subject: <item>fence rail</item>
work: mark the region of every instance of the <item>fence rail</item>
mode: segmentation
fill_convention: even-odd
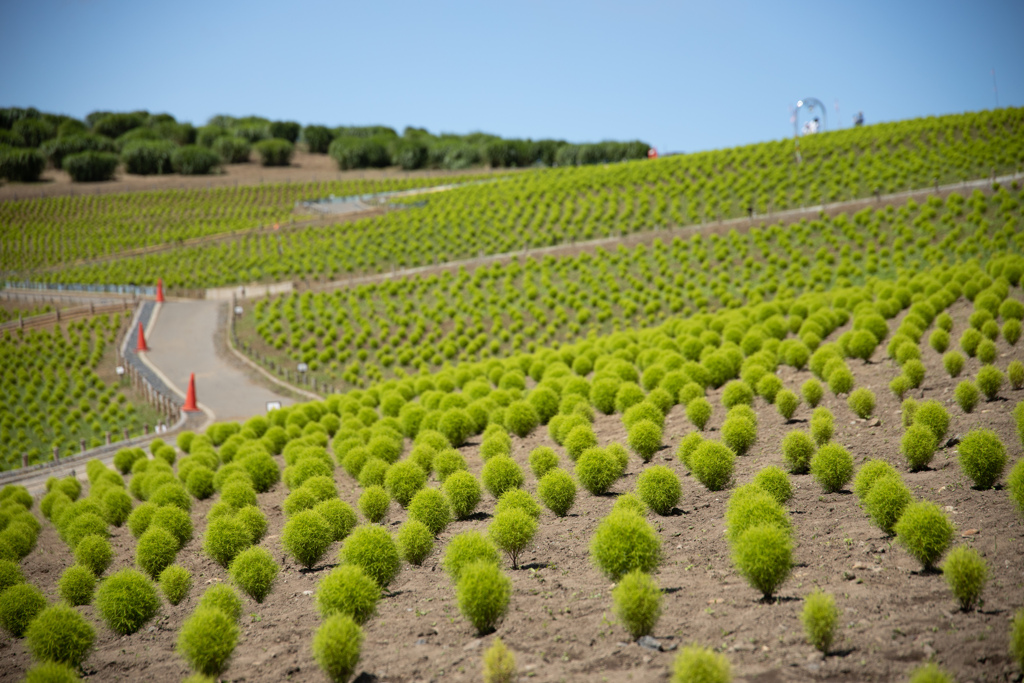
[[[18,320],[13,320],[0,324],[0,331],[41,327],[47,325],[97,315],[120,312],[126,312],[132,310],[132,304],[130,300],[125,300],[119,303],[101,304],[90,303],[86,305],[25,317],[19,316]]]
[[[26,281],[20,281],[4,280],[3,287],[9,289],[34,290],[45,290],[59,292],[73,292],[118,294],[139,297],[154,297],[157,290],[155,286],[146,286],[111,284],[50,283]]]

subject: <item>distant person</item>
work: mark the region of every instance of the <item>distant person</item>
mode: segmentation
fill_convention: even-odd
[[[854,126],[857,127],[864,125],[864,119],[863,112],[858,112],[854,117]]]

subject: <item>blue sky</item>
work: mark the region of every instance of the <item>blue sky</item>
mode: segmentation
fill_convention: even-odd
[[[165,111],[199,126],[214,114],[253,115],[331,125],[383,123],[401,130],[406,124],[459,133],[481,130],[509,137],[560,138],[578,142],[641,138],[665,151],[690,151],[723,147],[790,136],[789,107],[802,97],[816,97],[828,106],[828,122],[846,127],[859,109],[869,123],[995,107],[991,69],[996,69],[999,106],[1024,106],[1024,2],[752,2],[430,2],[220,1],[160,3],[113,0],[1,0],[4,20],[0,23],[0,106],[29,106],[80,117],[96,109]]]

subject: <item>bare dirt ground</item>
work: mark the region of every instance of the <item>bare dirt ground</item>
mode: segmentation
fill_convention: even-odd
[[[665,652],[633,644],[613,615],[609,581],[591,565],[588,540],[619,494],[632,490],[643,463],[633,455],[627,472],[607,496],[595,497],[581,490],[568,517],[558,519],[545,510],[536,540],[517,571],[504,564],[514,586],[510,610],[496,632],[514,652],[522,681],[663,681],[669,677],[676,647],[694,642],[726,653],[737,681],[905,681],[908,670],[932,658],[951,671],[958,681],[1019,681],[1022,676],[1007,654],[1009,621],[1024,602],[1024,523],[1003,488],[974,491],[957,464],[955,446],[938,451],[930,469],[910,474],[898,450],[902,431],[898,402],[886,386],[898,371],[881,346],[870,363],[850,362],[858,384],[876,392],[878,423],[857,419],[841,397],[827,393],[823,402],[836,416],[835,440],[850,449],[858,466],[869,458],[881,458],[895,465],[915,494],[944,506],[957,528],[956,544],[969,544],[985,556],[991,573],[981,609],[961,613],[940,572],[922,573],[917,562],[875,527],[849,491],[825,495],[809,475],[792,476],[796,495],[788,505],[795,532],[797,565],[774,602],[765,604],[734,570],[723,529],[727,492],[710,493],[691,477],[673,455],[677,443],[692,428],[678,406],[667,417],[663,450],[651,461],[674,469],[682,480],[684,497],[674,515],[648,518],[663,540],[664,560],[656,579],[664,592],[664,612],[654,634]],[[439,565],[448,539],[467,529],[485,530],[496,502],[486,494],[477,516],[449,526],[422,567],[405,566],[366,627],[358,681],[480,681],[481,656],[495,636],[478,637],[458,611],[452,584]],[[301,570],[282,550],[279,537],[284,521],[281,506],[288,490],[281,483],[258,499],[271,524],[264,544],[283,567],[273,591],[262,605],[245,598],[240,641],[224,679],[235,681],[324,681],[309,647],[319,621],[312,591],[337,560],[338,543],[312,571]],[[92,606],[78,608],[97,628],[96,648],[83,665],[89,681],[179,681],[190,673],[174,649],[177,631],[207,586],[227,580],[226,572],[200,551],[211,500],[194,504],[195,538],[180,551],[177,561],[192,570],[195,584],[189,597],[176,608],[165,604],[157,617],[135,634],[119,638],[104,626]],[[1007,446],[1011,466],[1022,454],[1010,412],[1024,393],[1004,387],[998,399],[966,415],[951,401],[954,384],[977,373],[979,362],[970,358],[960,379],[948,378],[939,354],[922,344],[927,377],[914,397],[941,400],[952,414],[951,436],[980,427],[993,429]],[[782,465],[780,442],[788,431],[808,428],[809,408],[802,405],[791,424],[758,398],[759,438],[751,453],[738,459],[735,484],[746,483],[764,465]],[[803,597],[817,586],[835,595],[841,614],[840,632],[829,657],[822,657],[804,639],[799,619]],[[22,563],[27,577],[55,601],[58,576],[73,558],[46,521],[37,547]],[[0,636],[0,681],[18,680],[31,664],[23,641]],[[555,447],[566,469],[573,465],[542,427],[526,439],[514,439],[513,456],[526,472],[526,489],[537,492],[527,461],[529,451],[542,444]],[[115,570],[133,565],[135,541],[125,528],[114,529]],[[626,440],[619,416],[600,416],[595,425],[600,444]],[[335,472],[341,498],[354,505],[360,490],[340,468]],[[955,320],[954,339],[964,330],[971,306],[962,300],[949,309]],[[708,436],[715,439],[725,414],[716,390],[708,395],[715,407]],[[794,390],[812,374],[784,367],[779,376]],[[998,368],[1024,354],[999,340]],[[463,447],[473,474],[480,475],[479,443]],[[407,515],[394,503],[385,524],[393,532]]]
[[[50,168],[46,169],[38,183],[15,183],[3,182],[0,186],[0,201],[18,199],[117,193],[175,189],[196,189],[294,182],[337,181],[457,176],[485,173],[488,169],[482,167],[460,170],[427,170],[405,171],[398,167],[339,171],[336,162],[327,154],[311,154],[297,149],[288,167],[263,167],[254,153],[250,162],[224,165],[221,173],[207,176],[185,176],[174,174],[146,176],[132,175],[119,170],[114,179],[110,181],[88,183],[73,183],[66,171]],[[500,169],[505,172],[515,169]]]

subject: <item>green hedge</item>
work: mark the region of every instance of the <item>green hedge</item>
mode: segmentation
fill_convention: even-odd
[[[175,171],[184,175],[203,175],[209,173],[221,164],[221,158],[217,153],[199,145],[189,145],[175,149],[170,160]]]
[[[302,139],[307,145],[309,153],[326,154],[334,136],[330,129],[324,126],[318,125],[311,125],[304,128],[302,134]]]
[[[84,133],[55,138],[47,141],[40,146],[40,150],[46,157],[53,167],[62,168],[64,158],[72,154],[88,151],[117,152],[117,147],[115,142],[106,137],[90,133]]]
[[[117,139],[130,130],[143,126],[148,115],[137,112],[134,113],[118,113],[108,114],[96,120],[92,127],[92,131],[97,134],[104,135],[113,139]]]
[[[34,182],[38,180],[46,164],[46,160],[42,153],[35,149],[17,148],[0,149],[0,176],[10,181],[25,182]]]
[[[56,136],[56,126],[41,118],[25,118],[14,123],[11,129],[12,132],[21,136],[26,147],[37,147],[43,142]]]
[[[162,174],[173,172],[172,156],[178,147],[172,142],[167,140],[135,140],[127,142],[122,149],[120,158],[125,167],[126,172],[139,175]]]
[[[294,149],[294,145],[286,139],[273,138],[268,140],[262,140],[254,145],[256,152],[259,154],[262,166],[287,166],[290,162]]]
[[[400,140],[392,147],[391,154],[391,160],[393,164],[401,166],[404,170],[413,170],[422,168],[427,164],[428,158],[428,149],[427,145],[421,142],[413,140]]]
[[[212,148],[220,157],[224,163],[242,163],[248,161],[251,153],[251,145],[246,139],[239,137],[228,135],[222,135],[213,142]]]
[[[329,145],[329,154],[337,163],[341,170],[360,168],[382,168],[390,165],[391,161],[387,147],[380,138],[366,138],[338,137]]]
[[[270,124],[269,130],[271,138],[283,139],[293,144],[297,141],[301,130],[300,123],[289,121],[275,121]]]
[[[229,135],[227,129],[216,125],[208,125],[197,129],[195,143],[208,148],[212,148],[216,140],[224,136]]]
[[[63,160],[61,167],[71,175],[73,182],[92,182],[110,180],[113,176],[118,164],[118,157],[114,153],[91,151],[87,151],[66,156]]]

